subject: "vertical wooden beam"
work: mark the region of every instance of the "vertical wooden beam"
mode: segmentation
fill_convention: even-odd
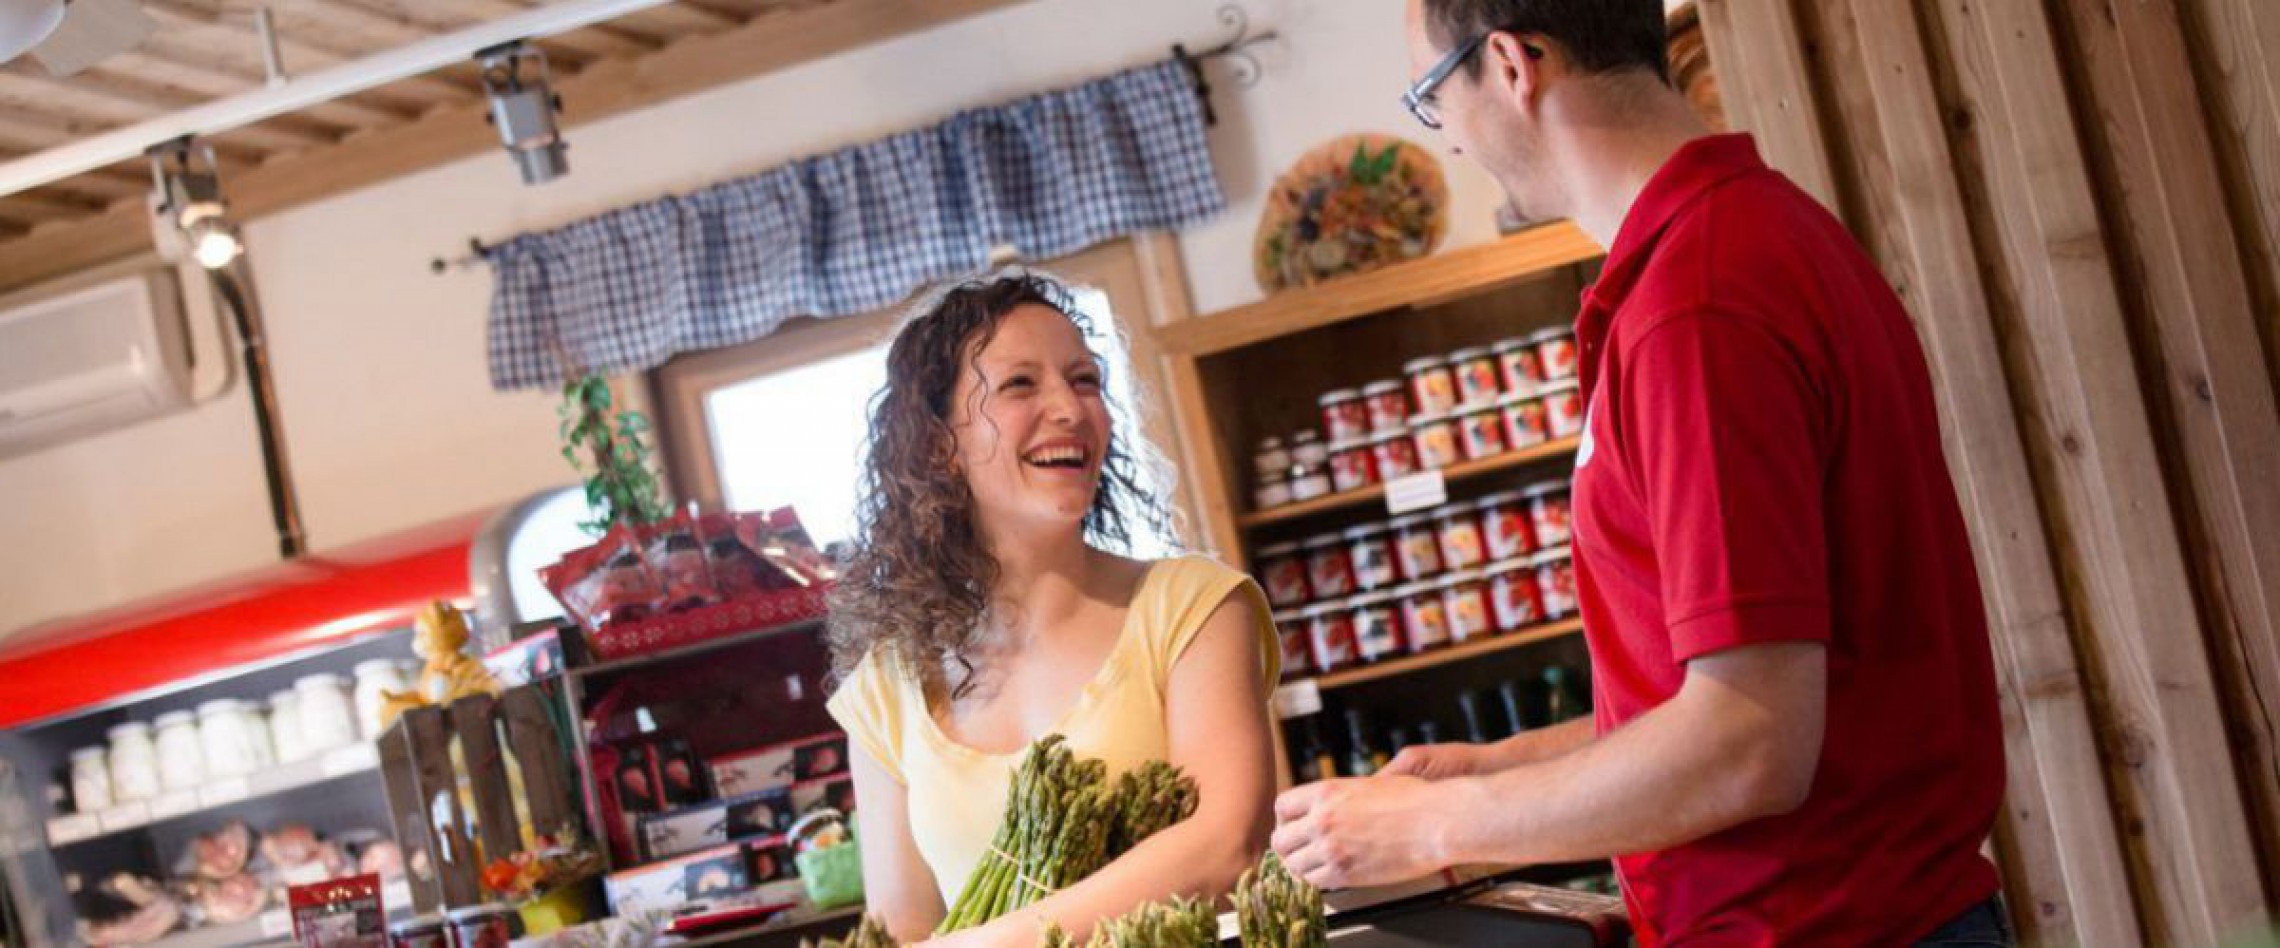
[[[2190,483],[2206,599],[2214,609],[2215,656],[2235,721],[2280,721],[2280,418],[2244,269],[2185,42],[2181,13],[2173,0],[2140,0],[2122,5],[2090,0],[2064,0],[2093,99],[2103,148],[2090,148],[2092,168],[2105,179],[2106,207],[2121,219],[2134,251],[2121,260],[2157,346],[2161,392],[2154,402],[2170,422],[2164,454],[2175,452]],[[2280,865],[2280,770],[2274,732],[2268,727],[2239,727],[2242,770],[2267,865]]]
[[[2109,746],[2138,810],[2129,823],[2149,868],[2156,912],[2147,912],[2153,942],[2207,944],[2265,926],[2266,915],[2254,852],[2194,601],[2136,375],[2126,326],[2048,21],[2041,4],[1938,0],[1937,13],[1956,62],[1957,83],[1983,151],[1990,229],[2016,299],[2063,524],[2079,558],[2083,610],[2104,674]]]
[[[1729,121],[1734,128],[1753,133],[1767,162],[1785,173],[1829,208],[1837,209],[1837,189],[1796,19],[1786,0],[1699,0],[1698,6]]]
[[[2230,179],[2234,224],[2243,238],[2250,280],[2262,315],[2268,364],[2274,371],[2274,384],[2280,387],[2280,54],[2280,5],[2266,0],[2186,0],[2203,88],[2215,112],[2212,123]]]
[[[2008,784],[2002,830],[2009,907],[2028,941],[2045,944],[2130,944],[2142,941],[2087,698],[2024,447],[1931,75],[1931,64],[1911,0],[1848,0],[1823,7],[1822,45],[1859,199],[1855,229],[1865,233],[1913,314],[1932,369],[1951,472],[1972,534],[1995,650],[2004,717]]]

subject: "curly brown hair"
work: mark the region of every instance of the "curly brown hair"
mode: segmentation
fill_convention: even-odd
[[[886,382],[871,402],[867,453],[858,489],[858,534],[831,597],[826,633],[835,677],[844,676],[866,655],[883,646],[933,694],[939,694],[950,664],[965,670],[954,697],[971,687],[973,665],[965,658],[987,615],[1000,566],[985,547],[974,519],[974,497],[957,467],[952,401],[962,374],[972,370],[1005,316],[1018,306],[1037,303],[1062,313],[1089,339],[1097,333],[1064,284],[1039,274],[1021,272],[962,282],[946,290],[899,331],[887,355]],[[1172,536],[1171,510],[1141,486],[1141,465],[1122,432],[1112,432],[1103,461],[1100,485],[1082,524],[1087,542],[1096,548],[1128,554],[1136,527]]]

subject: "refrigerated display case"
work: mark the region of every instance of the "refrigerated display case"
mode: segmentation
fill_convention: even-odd
[[[585,539],[564,524],[566,490],[548,490],[521,503],[326,554],[297,559],[187,592],[98,614],[25,629],[0,642],[0,896],[12,943],[34,948],[90,942],[85,916],[100,914],[139,919],[155,930],[166,914],[157,897],[174,902],[178,919],[161,938],[135,940],[174,948],[287,940],[291,924],[282,909],[282,886],[352,869],[385,867],[393,836],[370,726],[360,723],[346,740],[298,754],[257,753],[253,736],[271,722],[230,705],[314,690],[329,703],[355,699],[345,689],[360,666],[411,659],[412,618],[423,605],[439,599],[476,607],[477,628],[498,631],[546,615],[552,600],[513,595],[512,562],[548,559]],[[157,793],[86,808],[73,805],[72,752],[107,745],[109,731],[130,722],[199,720],[202,709],[221,722],[219,746],[198,745],[204,768],[225,771],[161,784]],[[248,767],[237,767],[233,741],[243,741]],[[234,853],[244,826],[244,867]],[[312,723],[293,733],[333,733]]]

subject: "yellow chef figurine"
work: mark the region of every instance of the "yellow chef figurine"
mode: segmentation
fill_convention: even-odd
[[[460,698],[480,693],[497,694],[502,688],[481,662],[462,652],[471,637],[464,617],[456,607],[438,599],[430,603],[417,617],[413,651],[426,663],[414,690],[407,692],[385,691],[381,716],[382,728],[388,727],[403,710],[432,704],[447,705]]]

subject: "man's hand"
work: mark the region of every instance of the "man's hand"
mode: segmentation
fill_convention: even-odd
[[[1446,743],[1429,745],[1411,745],[1403,749],[1380,773],[1384,775],[1404,775],[1430,780],[1441,780],[1456,777],[1483,775],[1501,769],[1492,745],[1477,745],[1465,743]]]
[[[1278,826],[1271,841],[1274,849],[1294,875],[1324,890],[1410,881],[1447,867],[1437,844],[1442,822],[1452,814],[1441,804],[1435,785],[1416,777],[1392,773],[1368,778],[1319,781],[1286,791],[1275,801]]]

